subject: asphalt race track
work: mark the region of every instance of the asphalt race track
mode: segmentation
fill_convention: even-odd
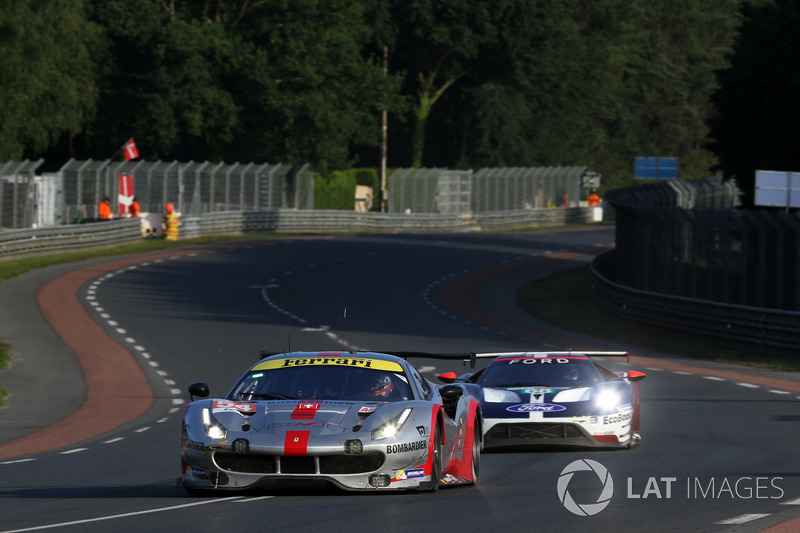
[[[514,305],[514,290],[523,283],[561,269],[582,265],[614,244],[613,228],[597,227],[507,234],[365,235],[265,239],[49,268],[0,285],[0,333],[13,344],[14,368],[0,373],[0,381],[12,394],[9,407],[0,411],[0,531],[255,531],[401,531],[429,527],[467,531],[514,530],[764,531],[796,531],[800,525],[784,523],[800,514],[800,376],[689,360],[572,333],[533,320]],[[193,498],[178,488],[180,425],[189,382],[208,381],[213,395],[222,395],[263,350],[533,351],[566,348],[632,350],[632,364],[609,359],[602,363],[614,370],[637,369],[649,374],[642,384],[642,443],[631,451],[547,450],[483,454],[478,486],[442,489],[436,493],[353,493],[336,490],[275,492]],[[429,378],[446,371],[465,372],[459,361],[417,360],[416,364]]]

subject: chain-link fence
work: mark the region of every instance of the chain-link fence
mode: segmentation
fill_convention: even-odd
[[[22,162],[8,162],[0,165],[0,229],[17,229],[34,227],[37,222],[37,191],[35,175],[36,170],[45,162],[41,159],[33,162],[26,160]]]
[[[673,180],[653,182],[644,182],[638,185],[616,189],[607,193],[607,200],[613,204],[619,204],[644,207],[677,207],[685,209],[728,209],[740,206],[740,192],[734,180],[724,180],[716,177],[685,180]]]
[[[132,190],[124,191],[127,197],[136,196],[142,212],[162,213],[168,201],[182,214],[292,208],[303,210],[314,209],[314,173],[308,164],[298,167],[285,165],[163,161],[70,160],[55,174],[34,177],[34,170],[43,163],[5,163],[0,211],[5,230],[56,225],[96,219],[99,205],[106,196],[116,211],[121,183],[128,183]],[[399,169],[390,176],[388,206],[390,213],[430,213],[447,214],[503,212],[560,207],[580,206],[581,182],[586,167],[541,167],[537,168],[500,168],[463,171],[444,169]],[[127,182],[120,176],[131,176]]]
[[[162,213],[167,202],[172,201],[176,209],[185,214],[197,214],[220,211],[232,211],[286,208],[313,209],[313,172],[308,164],[298,167],[285,165],[195,162],[99,161],[83,161],[70,160],[58,172],[63,182],[63,223],[69,223],[79,219],[91,219],[96,216],[98,204],[106,197],[111,198],[111,204],[115,207],[119,191],[120,175],[132,175],[133,189],[143,212]]]
[[[800,310],[800,215],[733,209],[738,203],[739,194],[735,184],[713,179],[661,183],[612,191],[605,196],[616,210],[616,248],[613,281],[638,290],[739,305],[786,310]]]
[[[389,212],[395,213],[408,212],[431,213],[495,212],[557,207],[577,207],[581,199],[582,177],[587,167],[570,167],[496,168],[474,171],[457,171],[445,169],[398,169],[389,178],[388,205]]]

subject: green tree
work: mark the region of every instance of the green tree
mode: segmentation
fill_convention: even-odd
[[[559,2],[546,0],[440,0],[435,2],[427,0],[392,1],[390,16],[379,19],[388,26],[378,28],[378,34],[387,36],[392,53],[391,70],[406,74],[403,92],[413,99],[410,162],[413,167],[422,166],[429,133],[446,134],[440,123],[429,127],[429,121],[438,106],[450,96],[447,106],[458,107],[465,96],[454,93],[519,77],[547,41],[547,12]],[[444,113],[444,121],[452,116]]]
[[[592,154],[599,148],[598,131],[592,124],[596,96],[601,88],[602,63],[594,52],[596,45],[589,45],[582,34],[579,23],[573,19],[566,3],[561,2],[547,7],[546,16],[535,20],[544,36],[535,54],[531,54],[513,77],[483,85],[473,90],[471,110],[463,114],[471,119],[464,127],[460,167],[485,166],[537,166],[587,163],[587,155]]]
[[[624,151],[617,152],[632,159],[636,155],[664,155],[680,157],[682,174],[694,176],[708,172],[715,161],[713,155],[705,146],[708,134],[707,121],[714,112],[709,98],[718,85],[713,73],[727,64],[726,55],[730,52],[736,29],[736,15],[739,5],[738,0],[715,0],[706,2],[660,0],[637,2],[636,24],[625,41],[627,59],[617,101],[617,115],[620,119],[620,134],[627,134]]]
[[[163,156],[198,156],[202,159],[221,160],[238,124],[238,108],[227,82],[233,77],[242,45],[228,29],[224,14],[215,12],[215,18],[209,18],[198,3],[173,1],[169,3],[153,0],[108,0],[95,2],[95,20],[105,28],[113,52],[104,66],[99,117],[93,126],[87,145],[99,157],[110,157],[130,135],[137,139],[143,156],[153,159]]]
[[[603,172],[605,186],[616,187],[632,181],[635,156],[675,156],[679,158],[681,174],[687,176],[708,175],[715,161],[714,156],[706,147],[708,132],[706,122],[715,112],[709,98],[717,86],[714,71],[726,65],[726,55],[730,51],[737,23],[738,0],[715,0],[706,2],[655,0],[609,0],[599,3],[577,0],[569,3],[570,18],[581,38],[570,47],[570,55],[576,59],[575,72],[584,76],[581,90],[568,82],[564,89],[574,103],[558,109],[568,120],[561,135],[547,136],[553,142],[578,148],[573,153],[572,164],[580,162]],[[550,115],[546,123],[560,122],[559,116]],[[566,74],[562,80],[576,80]]]
[[[654,0],[554,1],[515,1],[417,0],[391,3],[390,17],[378,9],[376,19],[386,24],[377,33],[386,35],[392,46],[392,70],[406,75],[403,92],[414,101],[408,147],[411,165],[474,167],[585,164],[606,172],[613,183],[632,177],[633,157],[640,155],[675,155],[681,158],[681,169],[688,175],[707,173],[715,158],[705,147],[708,132],[706,121],[714,111],[708,100],[716,85],[713,70],[723,67],[736,27],[738,0],[714,0],[706,2]]]
[[[98,92],[95,83],[91,53],[102,48],[97,27],[87,21],[85,2],[81,0],[17,0],[0,3],[0,161],[19,160],[27,150],[41,152],[54,145],[61,136],[71,137],[78,134],[94,112]]]
[[[703,175],[716,160],[707,148],[709,119],[715,111],[708,98],[717,85],[713,72],[726,66],[742,2],[774,5],[771,0],[414,0],[100,0],[34,2],[22,0],[0,4],[0,76],[0,146],[8,158],[40,154],[58,140],[61,157],[105,159],[115,153],[128,137],[135,137],[144,158],[312,163],[322,172],[377,162],[381,110],[390,110],[390,162],[393,166],[410,164],[447,167],[585,165],[604,173],[604,184],[622,184],[631,177],[635,155],[677,155],[684,175]],[[719,108],[724,117],[733,112],[735,100],[725,95]],[[383,75],[382,47],[390,48],[389,75]],[[770,19],[764,27],[786,28]]]
[[[242,73],[241,84],[247,89],[239,94],[246,113],[244,135],[237,137],[236,144],[252,153],[272,158],[283,157],[285,162],[312,162],[321,170],[346,168],[356,161],[352,156],[354,146],[377,146],[380,139],[380,110],[385,106],[395,109],[401,103],[397,97],[399,81],[397,76],[383,76],[379,49],[370,47],[373,30],[367,23],[362,3],[349,0],[275,0],[264,7],[260,15],[244,22],[242,30],[253,47],[247,68]]]
[[[95,19],[106,29],[114,51],[105,69],[100,118],[93,126],[90,147],[109,154],[128,136],[136,137],[148,158],[255,160],[290,163],[313,163],[321,170],[347,167],[352,163],[351,150],[354,145],[377,145],[379,138],[378,112],[386,95],[397,93],[395,77],[384,77],[379,62],[363,50],[372,33],[364,19],[361,3],[348,0],[275,0],[271,1],[225,0],[198,2],[183,0],[96,0]]]

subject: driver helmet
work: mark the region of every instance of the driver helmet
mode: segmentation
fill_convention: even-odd
[[[388,374],[380,374],[370,381],[370,391],[373,397],[388,397],[394,388],[394,384],[391,378]]]
[[[578,378],[578,369],[574,366],[573,366],[567,370],[564,376],[565,380],[576,381]]]

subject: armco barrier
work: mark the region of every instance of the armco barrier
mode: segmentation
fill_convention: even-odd
[[[408,214],[340,211],[334,210],[277,210],[211,213],[199,215],[188,215],[181,218],[181,236],[194,236],[214,234],[277,233],[323,232],[328,233],[372,232],[381,233],[412,232],[451,232],[510,229],[529,227],[559,225],[567,223],[583,224],[595,221],[595,208],[556,208],[476,214],[472,213],[448,214],[412,213]]]
[[[566,223],[582,224],[596,220],[596,208],[574,208],[538,209],[497,213],[467,214],[403,214],[326,210],[301,210],[283,209],[256,211],[221,212],[182,216],[179,221],[179,239],[216,234],[278,233],[342,233],[365,232],[389,233],[406,232],[461,232],[485,229],[496,230],[558,225]],[[0,259],[28,254],[131,242],[142,239],[140,219],[120,219],[104,222],[69,225],[35,229],[0,231]]]
[[[736,305],[683,297],[673,296],[629,288],[611,281],[615,250],[596,258],[592,263],[593,296],[596,303],[614,316],[699,337],[721,346],[744,349],[765,354],[796,355],[800,349],[800,312]]]
[[[0,232],[0,259],[11,257],[17,257],[24,254],[32,254],[62,250],[73,250],[87,247],[134,242],[142,239],[141,224],[139,219],[121,219],[94,223],[59,226],[36,229],[25,229],[4,231]]]

